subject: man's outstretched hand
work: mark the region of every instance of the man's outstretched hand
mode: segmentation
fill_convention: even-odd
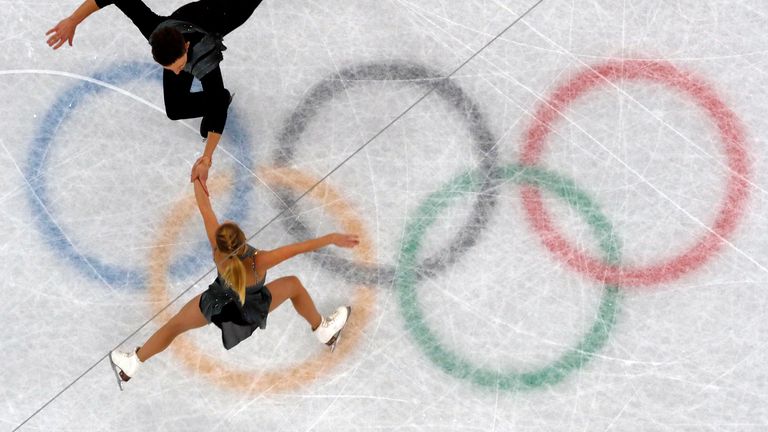
[[[55,26],[46,32],[46,36],[50,35],[46,43],[55,50],[59,48],[67,42],[72,46],[72,42],[74,37],[77,24],[74,19],[69,17],[63,19]]]

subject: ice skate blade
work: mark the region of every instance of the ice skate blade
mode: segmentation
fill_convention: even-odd
[[[108,357],[112,370],[115,375],[120,391],[124,391],[122,384],[123,380],[122,380],[120,375],[122,372],[119,368],[112,360],[111,355],[111,351],[109,354],[108,352]]]
[[[339,331],[336,335],[335,334],[327,344],[330,348],[330,352],[333,353],[337,345],[341,338],[341,331]]]
[[[351,307],[347,306],[347,310],[348,314],[347,316],[347,320],[344,325],[326,344],[330,348],[330,352],[333,353],[337,345],[341,338],[341,335],[348,322],[351,315]]]

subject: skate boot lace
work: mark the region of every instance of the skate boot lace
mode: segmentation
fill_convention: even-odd
[[[321,325],[326,328],[330,326],[333,321],[338,317],[339,311],[337,311],[339,310],[335,311],[331,314],[324,320],[323,321]]]

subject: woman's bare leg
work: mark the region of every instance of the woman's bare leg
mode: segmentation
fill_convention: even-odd
[[[177,336],[189,330],[207,325],[208,323],[199,308],[199,302],[201,294],[199,294],[182,307],[183,308],[165,324],[153,334],[137,352],[139,360],[143,362],[166,349]]]
[[[312,299],[297,277],[293,276],[287,276],[275,280],[266,285],[272,297],[272,299],[269,310],[271,312],[286,300],[290,299],[295,309],[311,326],[313,330],[319,326],[322,320],[321,316],[317,310]]]

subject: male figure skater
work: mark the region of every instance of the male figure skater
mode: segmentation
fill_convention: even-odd
[[[136,26],[151,46],[153,58],[163,67],[163,83],[164,99],[167,116],[173,120],[202,117],[200,135],[207,139],[203,155],[194,163],[191,174],[191,182],[199,178],[207,194],[206,181],[214,152],[225,126],[231,94],[224,86],[219,64],[223,59],[223,36],[243,24],[251,15],[262,0],[201,0],[184,5],[166,17],[155,14],[140,0],[85,0],[70,16],[63,19],[46,33],[49,37],[47,44],[56,50],[68,42],[71,47],[76,27],[94,12],[110,4],[117,6]],[[191,92],[193,77],[200,80],[203,90],[199,92]]]

